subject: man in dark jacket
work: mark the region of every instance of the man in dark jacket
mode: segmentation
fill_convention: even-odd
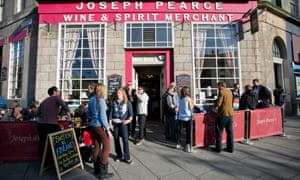
[[[253,79],[253,86],[252,88],[256,95],[258,99],[258,103],[257,108],[264,108],[269,107],[269,106],[271,102],[271,92],[264,86],[259,84],[259,80],[257,79]]]
[[[252,86],[248,84],[248,85],[245,86],[245,88],[244,93],[243,93],[239,102],[239,108],[240,110],[244,110],[248,109],[252,110],[256,109],[257,103],[258,101],[256,96],[254,92],[251,87]]]

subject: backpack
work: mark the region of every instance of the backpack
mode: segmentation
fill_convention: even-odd
[[[165,113],[167,108],[167,102],[168,92],[166,91],[162,96],[161,98],[162,102],[162,112]]]
[[[174,103],[174,96],[173,94],[169,94],[167,91],[163,96],[163,113],[168,116],[176,115],[176,111],[175,108],[170,108],[172,107],[168,106],[167,100],[168,96],[171,96],[173,105]]]

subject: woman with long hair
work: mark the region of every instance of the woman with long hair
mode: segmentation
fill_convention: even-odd
[[[191,152],[191,133],[192,125],[191,127],[192,116],[194,105],[193,101],[190,96],[189,88],[187,87],[183,87],[181,90],[180,94],[179,105],[178,115],[177,128],[177,144],[176,148],[181,148],[182,144],[181,139],[181,137],[183,133],[183,129],[185,129],[185,135],[186,133],[185,140],[186,138],[185,147],[185,151],[187,152]]]
[[[133,162],[130,158],[129,146],[128,141],[128,129],[127,125],[132,121],[133,116],[133,112],[132,105],[128,99],[125,90],[122,88],[118,88],[117,91],[117,98],[113,101],[111,105],[109,117],[109,121],[111,128],[113,131],[114,142],[115,146],[116,156],[115,161],[119,162],[122,158],[124,152],[124,156],[123,160],[130,165],[134,163]],[[123,146],[123,154],[122,151],[120,141],[120,137],[122,138]]]
[[[107,119],[106,110],[106,102],[104,98],[106,94],[106,86],[102,84],[97,84],[95,88],[95,94],[91,98],[88,104],[87,116],[91,120],[90,124],[91,128],[91,132],[94,144],[95,145],[93,153],[94,167],[94,174],[100,174],[99,177],[100,179],[105,178],[109,178],[113,176],[113,173],[108,173],[108,161],[110,150],[110,137],[112,137]],[[99,153],[102,144],[103,149],[102,153]]]

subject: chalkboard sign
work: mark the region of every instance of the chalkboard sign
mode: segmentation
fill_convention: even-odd
[[[108,85],[107,85],[108,90],[107,91],[108,99],[111,100],[111,97],[112,95],[115,91],[115,89],[122,86],[122,76],[117,74],[112,74],[114,75],[108,76],[108,81],[107,79]]]
[[[189,88],[190,89],[191,87],[190,82],[191,84],[191,79],[190,75],[186,74],[179,74],[181,75],[177,75],[176,78],[176,85],[179,90],[183,87],[185,86]]]
[[[43,167],[45,162],[45,157],[47,153],[48,145],[50,143],[52,151],[52,153],[55,165],[58,178],[60,180],[62,175],[70,171],[75,168],[79,167],[80,165],[83,170],[83,165],[75,133],[74,129],[72,128],[73,129],[69,129],[62,131],[61,131],[54,133],[49,134],[47,140],[45,147],[45,149],[42,162],[41,164],[41,168],[40,175],[44,169]]]

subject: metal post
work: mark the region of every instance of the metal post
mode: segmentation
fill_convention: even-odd
[[[284,125],[284,106],[285,105],[281,106],[281,110],[282,124],[282,129],[283,133],[281,135],[282,137],[286,137],[286,135]]]
[[[250,121],[250,111],[251,110],[247,109],[245,111],[245,134],[244,136],[245,140],[241,143],[248,144],[252,144],[249,139],[249,135]]]
[[[192,117],[190,121],[190,152],[193,152],[193,147],[192,142],[193,144],[193,130],[194,132],[193,126],[194,116],[192,113]]]

